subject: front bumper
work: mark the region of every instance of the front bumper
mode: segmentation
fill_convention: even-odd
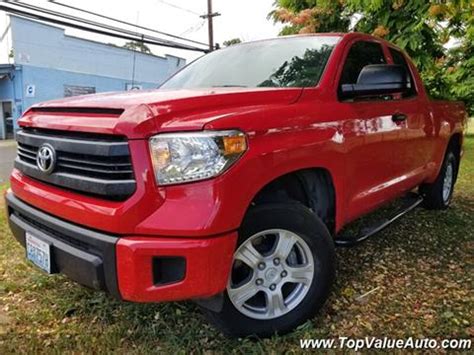
[[[110,235],[67,222],[45,213],[23,202],[10,191],[6,195],[7,210],[10,227],[16,239],[25,247],[25,233],[28,232],[42,239],[51,245],[52,271],[64,274],[73,280],[85,286],[99,290],[104,290],[119,299],[137,302],[154,302],[205,298],[213,296],[225,289],[237,238],[236,232],[208,238],[175,238]]]

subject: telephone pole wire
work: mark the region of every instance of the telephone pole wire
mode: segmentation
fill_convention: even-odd
[[[213,27],[213,18],[221,15],[220,13],[212,11],[212,0],[207,0],[208,7],[208,11],[207,14],[199,16],[202,18],[208,20],[208,26],[209,46],[209,51],[213,51],[215,48],[214,44]]]

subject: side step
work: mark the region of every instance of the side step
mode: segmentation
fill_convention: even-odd
[[[384,229],[391,224],[418,206],[423,200],[421,196],[415,193],[410,193],[405,197],[403,199],[403,204],[399,210],[389,219],[384,219],[372,226],[364,228],[362,228],[359,235],[355,237],[345,236],[344,235],[336,237],[335,242],[335,246],[350,247],[356,245],[362,242]]]

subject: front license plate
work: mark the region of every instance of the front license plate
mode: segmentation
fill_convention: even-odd
[[[42,240],[26,232],[26,255],[27,259],[33,262],[37,266],[46,272],[51,274],[51,249],[49,244]]]

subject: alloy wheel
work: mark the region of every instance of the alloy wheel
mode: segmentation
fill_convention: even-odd
[[[300,304],[308,292],[314,278],[315,266],[312,253],[307,243],[299,236],[291,231],[280,229],[273,229],[260,232],[252,236],[239,246],[235,253],[231,276],[227,288],[229,299],[237,310],[250,318],[263,320],[276,318],[285,315]]]
[[[443,192],[442,190],[443,196],[443,201],[447,203],[451,195],[452,188],[454,176],[454,172],[453,163],[449,162],[446,168],[445,174],[443,182]]]

